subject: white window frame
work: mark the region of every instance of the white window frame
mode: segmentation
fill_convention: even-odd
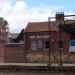
[[[31,43],[31,48],[32,50],[36,50],[36,43],[37,42],[33,41]]]

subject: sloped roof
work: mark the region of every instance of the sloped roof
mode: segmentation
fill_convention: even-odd
[[[32,23],[28,23],[27,28],[26,26],[25,32],[34,32],[47,31],[49,30],[49,25],[48,27],[49,23],[47,22],[30,22]],[[50,31],[57,31],[58,29],[58,25],[59,27],[60,22],[52,21],[50,23]],[[75,26],[75,20],[67,20],[63,22],[66,24],[74,24]]]
[[[22,29],[18,36],[15,38],[19,40],[23,39],[24,34],[23,36],[24,29]]]
[[[65,24],[75,24],[75,20],[67,20],[66,19]]]
[[[48,31],[49,29],[48,24],[49,26],[48,22],[32,22],[34,23],[29,23],[25,30],[25,32],[37,32],[44,31]],[[52,31],[56,30],[52,27],[55,25],[55,22],[51,22],[50,29]]]
[[[28,25],[25,30],[25,32],[31,32],[44,31],[48,31],[48,22],[35,22],[37,23],[34,22],[32,23],[28,23]]]

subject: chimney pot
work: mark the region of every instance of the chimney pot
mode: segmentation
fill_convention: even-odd
[[[62,23],[64,20],[64,12],[56,12],[56,21],[58,21]]]

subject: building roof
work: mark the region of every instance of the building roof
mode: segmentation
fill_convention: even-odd
[[[25,30],[25,32],[37,32],[44,31],[48,31],[49,28],[48,25],[50,23],[46,22],[32,22],[34,23],[29,23]],[[54,29],[53,27],[55,24],[55,22],[51,22],[50,28],[51,26],[51,31],[55,30]]]
[[[27,28],[26,26],[25,32],[35,32],[48,31],[49,29],[49,25],[48,27],[49,23],[47,22],[30,22],[29,24],[28,22]],[[59,27],[60,22],[52,21],[50,23],[50,31],[57,31],[58,29],[58,25]],[[67,20],[63,22],[66,24],[74,24],[75,26],[75,20]]]
[[[24,29],[21,30],[21,31],[15,39],[18,40],[23,40],[24,37],[23,32],[24,34]]]

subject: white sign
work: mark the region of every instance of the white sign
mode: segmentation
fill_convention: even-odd
[[[38,36],[30,36],[30,39],[39,38],[49,38],[49,35],[44,35],[40,36],[36,35]]]

